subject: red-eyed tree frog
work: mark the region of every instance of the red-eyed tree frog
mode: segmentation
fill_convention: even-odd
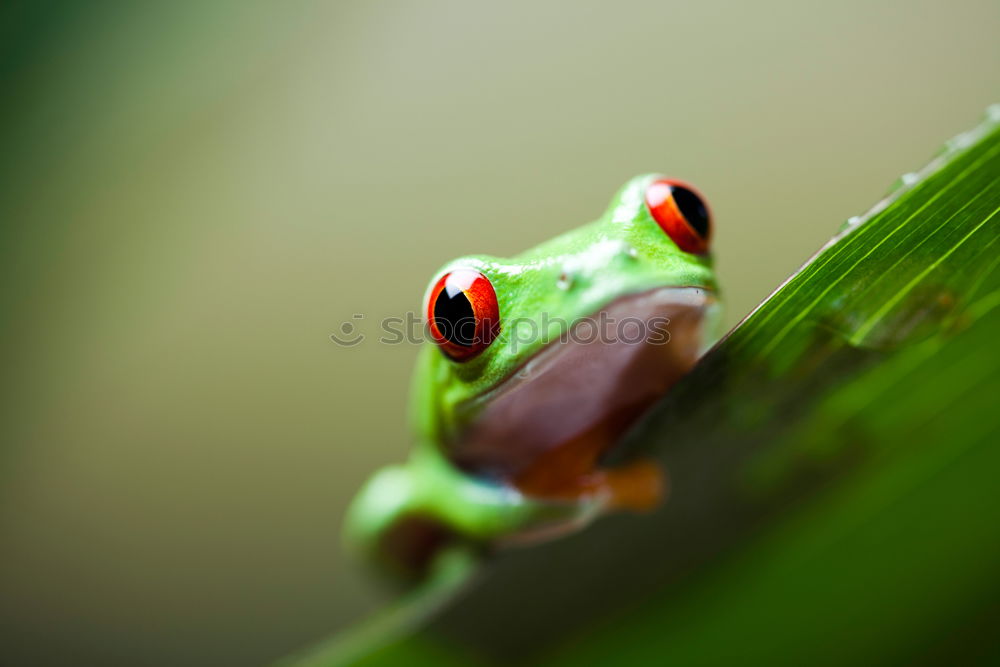
[[[345,527],[347,542],[395,574],[420,576],[439,552],[449,544],[492,546],[545,538],[582,526],[603,513],[616,510],[648,510],[658,505],[665,493],[665,472],[650,461],[636,461],[614,468],[600,463],[622,434],[694,364],[716,333],[719,317],[716,281],[709,249],[713,222],[705,200],[692,185],[657,175],[642,175],[631,180],[615,195],[603,217],[509,259],[475,254],[449,262],[432,278],[423,303],[431,341],[421,350],[413,382],[411,410],[415,443],[409,461],[380,470],[364,486],[348,511]]]

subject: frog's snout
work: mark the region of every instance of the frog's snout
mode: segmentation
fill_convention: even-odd
[[[639,254],[635,246],[623,240],[606,240],[582,257],[575,257],[565,260],[556,279],[556,287],[562,291],[567,292],[592,283],[606,273],[611,266],[623,267],[633,264],[638,261]]]

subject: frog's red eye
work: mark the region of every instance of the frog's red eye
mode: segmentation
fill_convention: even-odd
[[[686,252],[699,254],[707,252],[712,230],[710,210],[704,200],[693,187],[681,181],[672,179],[661,179],[653,182],[647,188],[645,198],[651,215],[658,224],[679,247]]]
[[[488,347],[499,331],[499,309],[496,294],[491,283],[483,274],[471,269],[458,269],[442,276],[431,289],[428,295],[426,313],[431,337],[447,356],[457,361],[466,361],[476,356]]]

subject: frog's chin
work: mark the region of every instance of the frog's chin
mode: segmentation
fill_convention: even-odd
[[[702,350],[706,320],[716,301],[713,291],[698,287],[664,287],[617,298],[595,313],[575,323],[563,340],[553,341],[493,390],[461,406],[475,415],[449,445],[449,454],[455,463],[466,470],[512,480],[537,472],[538,466],[572,457],[597,461],[644,412],[695,364]]]

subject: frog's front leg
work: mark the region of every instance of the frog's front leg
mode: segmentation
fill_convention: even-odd
[[[568,530],[588,520],[607,507],[607,497],[598,493],[572,499],[533,499],[510,484],[467,475],[433,450],[418,448],[406,464],[384,468],[373,476],[358,495],[348,512],[345,533],[350,546],[402,578],[419,578],[442,550],[453,544],[475,545],[487,548],[497,543],[523,541]]]

